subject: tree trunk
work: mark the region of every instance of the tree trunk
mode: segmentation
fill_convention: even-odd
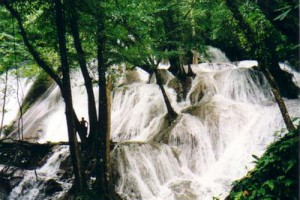
[[[283,99],[280,94],[278,86],[274,78],[268,69],[260,64],[259,63],[259,67],[263,70],[262,71],[269,83],[271,87],[272,92],[278,105],[285,123],[287,128],[289,132],[292,132],[296,130],[291,120],[290,116],[286,107]]]
[[[110,184],[111,186],[110,173],[110,146],[111,122],[111,99],[112,81],[112,76],[110,75],[108,76],[106,92],[107,98],[107,124],[106,141],[106,159],[105,168],[107,184],[108,190],[111,191]]]
[[[162,81],[160,74],[160,73],[157,69],[155,72],[157,83],[162,93],[164,100],[167,110],[167,111],[169,118],[168,117],[169,122],[171,122],[175,120],[178,115],[174,110],[171,105],[171,103],[167,95],[163,86]]]
[[[105,77],[106,69],[106,60],[104,55],[105,51],[105,46],[106,40],[105,36],[104,13],[103,7],[99,14],[97,17],[97,52],[98,68],[99,90],[99,123],[98,121],[99,127],[99,134],[96,138],[97,143],[96,148],[97,161],[96,180],[96,188],[99,194],[108,194],[109,192],[108,186],[109,182],[106,175],[108,172],[106,168],[107,159],[106,150],[107,143],[108,120],[108,109],[107,105],[106,82],[106,75]]]
[[[65,24],[63,10],[63,6],[60,0],[55,0],[54,2],[55,6],[56,18],[57,34],[59,46],[59,51],[61,62],[62,72],[63,76],[62,80],[63,86],[62,95],[65,102],[65,110],[68,132],[69,142],[71,159],[73,167],[75,178],[75,188],[80,192],[84,191],[87,187],[87,183],[86,183],[84,171],[82,167],[81,159],[81,155],[77,139],[76,132],[76,128],[73,113],[73,106],[71,89],[70,78],[70,74],[68,61],[65,34]]]
[[[198,64],[199,63],[199,59],[198,58],[199,54],[196,50],[192,50],[193,54],[193,64]]]
[[[97,130],[97,112],[95,98],[93,90],[93,84],[87,68],[87,64],[84,50],[83,50],[79,34],[78,23],[78,14],[76,10],[76,5],[77,1],[69,0],[68,3],[69,19],[71,31],[73,38],[79,64],[80,64],[80,68],[84,79],[85,86],[87,93],[88,103],[89,125],[90,134],[88,135],[94,135]],[[86,138],[82,136],[81,139],[82,142],[86,142]]]
[[[281,96],[291,99],[298,99],[299,89],[297,86],[293,81],[293,74],[281,69],[280,65],[279,67],[279,61],[276,59],[278,58],[275,58],[271,60],[269,65],[270,67],[268,68],[270,72],[277,84],[280,92]]]
[[[19,98],[19,88],[20,90],[19,77],[18,71],[17,69],[16,79],[17,83],[16,96],[19,109],[19,114],[18,121],[17,126],[18,124],[18,134],[19,140],[22,140],[23,142],[23,112],[22,108],[21,101]]]
[[[2,115],[0,129],[0,139],[1,137],[1,136],[3,128],[4,122],[5,112],[6,102],[7,92],[8,76],[8,68],[6,68],[5,73],[5,86],[3,92],[3,100],[2,111]]]

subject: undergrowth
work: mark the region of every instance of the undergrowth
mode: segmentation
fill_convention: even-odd
[[[243,178],[233,183],[233,187],[229,195],[226,200],[283,200],[299,200],[299,126],[297,131],[288,133],[277,141],[271,144],[261,158],[253,155],[254,160],[255,158],[256,167]]]

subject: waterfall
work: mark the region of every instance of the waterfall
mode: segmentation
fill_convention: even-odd
[[[261,73],[251,68],[255,63],[251,61],[245,61],[237,66],[229,63],[204,63],[192,66],[193,70],[197,75],[193,80],[190,90],[185,100],[181,102],[176,102],[176,92],[171,88],[165,87],[173,106],[180,115],[170,126],[166,126],[165,119],[166,110],[159,88],[154,84],[136,83],[120,86],[114,90],[112,106],[112,139],[119,142],[112,154],[112,173],[117,192],[124,198],[130,200],[136,200],[140,199],[147,200],[206,200],[216,197],[224,199],[230,190],[232,181],[240,178],[254,167],[252,155],[261,156],[268,145],[276,139],[274,132],[285,127],[280,111],[271,94],[269,85]],[[285,101],[292,117],[300,117],[299,100],[286,100]]]
[[[0,93],[0,123],[2,120],[2,108],[3,104],[5,104],[4,116],[3,125],[7,127],[11,125],[16,118],[20,108],[18,107],[20,101],[21,103],[24,99],[29,90],[32,85],[33,81],[31,79],[27,78],[19,77],[17,78],[15,70],[11,70],[8,72],[7,87],[7,91],[6,93],[7,97],[5,102],[4,102],[4,98],[5,78],[5,74],[0,75],[0,88],[3,88],[2,89]],[[0,137],[3,136],[2,134]]]
[[[203,63],[191,66],[196,75],[193,79],[186,96],[178,100],[177,96],[179,91],[173,84],[179,81],[167,71],[163,71],[164,87],[173,107],[179,115],[171,125],[167,120],[167,111],[161,91],[155,83],[155,78],[140,69],[124,73],[112,93],[112,110],[111,139],[118,143],[112,152],[111,167],[112,180],[116,191],[126,200],[211,200],[214,196],[224,200],[230,189],[233,181],[240,178],[254,167],[252,155],[261,156],[269,144],[277,139],[274,132],[285,127],[280,111],[271,94],[269,85],[263,75],[252,68],[256,61],[246,61],[235,64],[227,63]],[[67,141],[67,132],[64,111],[64,104],[57,86],[52,85],[44,95],[40,97],[24,115],[24,135],[28,140],[37,142],[58,141]],[[26,171],[25,179],[10,193],[10,199],[37,199],[45,194],[40,191],[46,181],[52,179],[61,184],[65,192],[70,186],[68,180],[62,182],[60,175],[59,160],[67,154],[67,147],[58,147],[45,165],[37,170],[37,174],[43,181],[37,182],[33,171]],[[75,110],[79,117],[87,117],[87,108],[85,88],[80,73],[75,71],[72,75],[72,88]],[[299,99],[295,100],[284,99],[291,116],[300,117]],[[296,81],[299,81],[299,73],[290,69],[294,74]],[[55,199],[63,193],[55,193]],[[97,97],[97,87],[95,91]]]
[[[24,179],[12,190],[7,200],[16,200],[14,199],[22,200],[53,199],[59,199],[64,193],[70,189],[72,185],[72,181],[64,179],[63,176],[65,172],[61,168],[61,162],[65,160],[68,155],[68,151],[69,147],[67,146],[58,146],[53,149],[53,155],[49,157],[46,163],[42,167],[35,170],[26,170],[24,175]],[[53,188],[54,183],[57,188]]]

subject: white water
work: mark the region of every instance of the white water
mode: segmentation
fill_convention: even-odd
[[[145,72],[139,70],[123,76],[119,87],[114,89],[112,103],[112,140],[119,143],[112,154],[112,173],[117,192],[126,199],[135,200],[205,200],[217,196],[224,200],[230,189],[232,181],[240,178],[253,168],[252,155],[261,156],[268,144],[275,140],[274,131],[282,129],[284,124],[278,108],[273,99],[266,81],[260,74],[249,68],[254,63],[246,61],[236,66],[229,63],[205,63],[191,66],[197,75],[194,79],[190,90],[185,101],[176,102],[176,91],[166,86],[165,87],[173,106],[180,116],[169,127],[165,119],[166,110],[161,92],[153,80],[148,85],[149,75]],[[64,111],[64,106],[57,87],[51,87],[44,96],[40,98],[24,116],[26,122],[24,135],[30,140],[42,142],[51,141],[67,141]],[[35,199],[28,196],[36,197],[41,186],[34,183],[35,178],[34,173],[29,171],[22,184],[17,187],[11,195],[11,199]],[[79,116],[87,117],[87,111],[85,90],[80,75],[75,73],[73,83],[73,93],[75,109]],[[52,175],[58,170],[55,159],[59,160],[56,153],[47,163],[53,163],[54,165],[47,164],[37,171],[45,178]],[[300,117],[299,100],[285,100],[292,117]],[[164,77],[167,83],[171,81],[172,77],[166,73]],[[30,190],[26,190],[27,185],[31,185]],[[299,77],[298,73],[294,71],[295,77]],[[63,148],[57,152],[66,150]]]
[[[47,199],[58,199],[64,192],[54,194],[53,196],[49,197],[45,194],[45,186],[46,182],[52,179],[61,185],[63,191],[66,192],[72,185],[71,180],[65,180],[62,182],[61,178],[64,172],[60,167],[61,161],[65,160],[68,153],[68,146],[58,146],[53,149],[54,153],[41,168],[35,170],[29,170],[25,171],[25,175],[23,180],[13,189],[8,198],[8,200],[24,200]]]
[[[33,81],[27,78],[17,78],[15,69],[8,72],[7,88],[5,106],[4,115],[3,126],[9,126],[16,119],[19,109],[19,102],[21,103],[24,99],[31,86],[33,82]],[[2,120],[2,108],[4,103],[4,99],[5,77],[5,73],[0,76],[0,89],[1,87],[0,96],[0,123]],[[2,134],[0,137],[3,136]]]
[[[228,63],[205,63],[192,66],[197,75],[193,81],[191,89],[185,102],[175,102],[175,92],[167,87],[168,94],[174,106],[179,113],[179,117],[170,127],[166,127],[164,120],[165,109],[160,92],[157,86],[153,84],[131,84],[114,89],[112,137],[115,141],[130,141],[120,143],[113,152],[113,165],[112,170],[116,183],[116,189],[124,198],[132,200],[138,199],[149,200],[207,200],[217,196],[224,200],[230,189],[232,181],[240,178],[253,168],[252,155],[260,156],[268,145],[275,140],[274,131],[282,129],[284,125],[280,112],[271,94],[270,89],[266,81],[259,72],[253,71],[249,66],[254,62],[245,62],[238,67]],[[285,100],[292,117],[300,117],[299,100]]]

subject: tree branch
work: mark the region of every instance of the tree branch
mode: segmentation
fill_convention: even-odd
[[[46,61],[42,59],[40,55],[33,46],[30,42],[28,38],[27,33],[23,25],[22,19],[19,13],[11,5],[9,0],[0,0],[0,4],[4,5],[6,8],[15,19],[17,20],[19,29],[25,45],[32,56],[36,62],[57,84],[60,88],[62,87],[62,83],[60,78],[59,77],[54,71],[46,62]]]

